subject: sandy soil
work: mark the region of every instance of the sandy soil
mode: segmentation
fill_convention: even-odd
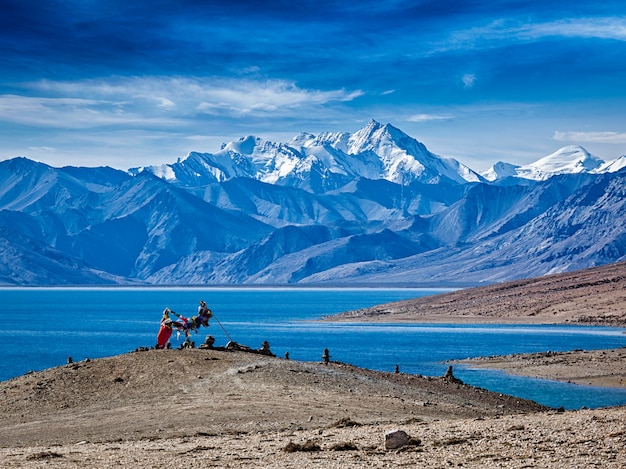
[[[461,290],[437,295],[391,303],[345,313],[327,318],[334,321],[472,323],[525,323],[548,324],[564,323],[605,325],[622,327],[626,326],[626,263],[617,263],[586,270]]]
[[[626,464],[626,409],[615,409],[558,413],[554,412],[495,418],[461,419],[426,422],[413,421],[399,424],[370,424],[346,427],[329,426],[318,430],[282,430],[126,440],[101,443],[84,441],[56,446],[21,447],[0,449],[0,467],[50,468],[121,467],[154,468],[292,468],[296,469],[319,468],[394,468],[399,467],[440,468],[451,467],[478,468],[596,468],[622,469]],[[384,448],[384,433],[399,428],[407,432],[416,444],[387,452]]]
[[[62,444],[84,440],[99,441],[170,437],[205,433],[213,435],[266,431],[325,428],[341,418],[358,418],[361,423],[386,422],[402,422],[413,417],[429,420],[465,417],[473,418],[543,410],[538,404],[480,390],[448,380],[366,370],[338,363],[325,364],[293,361],[241,352],[228,352],[194,349],[181,350],[151,350],[73,364],[33,373],[0,383],[0,443],[4,445]]]
[[[30,374],[0,383],[0,467],[293,467],[396,467],[404,465],[422,467],[554,467],[560,463],[570,467],[623,467],[626,463],[626,408],[563,412],[546,409],[532,402],[492,393],[441,377],[432,378],[370,371],[335,362],[330,364],[298,362],[240,352],[225,352],[194,349],[135,352],[115,357],[85,361]],[[384,433],[399,428],[411,436],[411,444],[398,450],[386,450]]]
[[[503,356],[486,357],[456,361],[456,363],[478,368],[489,368],[502,369],[512,374],[563,381],[584,385],[626,388],[626,348],[610,350],[557,352],[544,352],[532,354],[518,354]]]

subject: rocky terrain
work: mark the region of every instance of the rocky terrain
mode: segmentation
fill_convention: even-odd
[[[463,360],[456,362],[474,367],[503,369],[510,373],[525,376],[563,381],[583,385],[626,388],[626,347],[612,350],[554,352],[550,351],[530,354],[517,354],[502,356],[485,357]]]
[[[626,326],[626,263],[622,262],[583,270],[460,290],[443,294],[396,302],[344,313],[327,319],[338,321],[472,323],[529,323],[546,324],[563,323]]]
[[[305,363],[247,353],[191,349],[136,352],[115,357],[79,362],[18,377],[0,384],[0,467],[300,467],[395,467],[406,464],[421,467],[550,467],[567,462],[568,467],[622,467],[626,462],[625,408],[561,412],[541,407],[535,403],[493,393],[462,384],[452,377],[425,377],[365,370],[339,363]],[[387,449],[385,434],[399,429],[409,437],[405,445],[397,449]]]

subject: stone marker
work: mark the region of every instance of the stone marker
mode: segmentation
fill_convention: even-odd
[[[407,445],[410,443],[410,438],[408,434],[402,430],[393,430],[385,433],[385,449],[388,450],[397,449]]]

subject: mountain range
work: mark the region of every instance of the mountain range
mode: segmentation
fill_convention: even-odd
[[[468,285],[497,282],[585,268],[626,259],[626,156],[607,163],[579,146],[567,146],[526,166],[499,162],[482,175],[454,159],[432,154],[425,145],[393,126],[372,121],[355,133],[300,134],[288,142],[278,143],[251,136],[225,144],[217,153],[193,152],[172,164],[118,170],[106,167],[53,167],[21,157],[0,162],[0,285],[190,284],[209,285],[257,284],[386,285]]]

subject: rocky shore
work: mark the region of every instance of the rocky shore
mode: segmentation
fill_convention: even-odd
[[[0,382],[0,467],[234,467],[319,468],[395,467],[399,466],[432,467],[623,467],[626,463],[626,408],[559,412],[530,402],[465,385],[453,377],[426,377],[370,371],[339,363],[308,363],[239,352],[187,349],[136,352],[115,357],[74,363]],[[385,435],[399,430],[407,435],[407,442],[399,448],[387,448]]]
[[[531,354],[517,354],[502,356],[485,357],[461,360],[452,362],[478,368],[492,368],[505,370],[507,373],[537,378],[551,379],[583,385],[594,386],[626,388],[626,348],[608,350],[555,352],[549,351]]]

